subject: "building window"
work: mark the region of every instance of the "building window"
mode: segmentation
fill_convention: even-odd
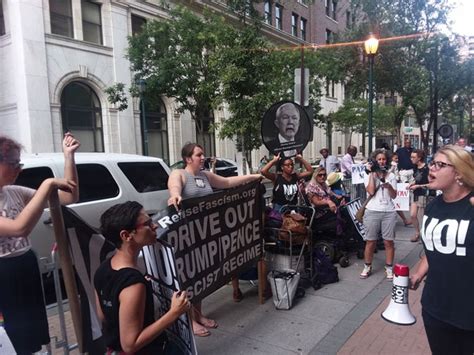
[[[331,0],[325,0],[325,11],[327,16],[330,16],[330,4]]]
[[[74,37],[73,28],[73,23],[71,1],[69,0],[49,0],[50,11],[51,33],[60,35],[72,38]]]
[[[6,32],[4,18],[3,7],[2,0],[0,0],[0,36],[5,34]]]
[[[159,98],[154,102],[149,102],[152,100],[145,100],[145,110],[146,122],[148,137],[148,154],[151,156],[155,156],[163,159],[169,165],[169,150],[167,124],[167,113],[166,108],[162,100]],[[140,120],[141,124],[144,121]],[[142,131],[143,133],[143,126]]]
[[[133,36],[140,33],[143,29],[147,22],[145,18],[131,14],[131,20],[132,36]]]
[[[98,44],[102,44],[102,38],[101,15],[101,5],[99,4],[84,0],[81,1],[82,8],[82,14],[83,36],[83,40],[89,42],[97,43]]]
[[[214,131],[212,128],[214,121],[213,112],[210,110],[206,113],[203,118],[196,121],[196,139],[197,143],[201,145],[204,149],[205,154],[208,156],[215,156],[215,136]]]
[[[326,30],[326,44],[329,44],[333,42],[333,34],[331,30],[327,29]]]
[[[61,96],[61,104],[62,126],[64,132],[70,131],[74,132],[75,137],[81,142],[81,151],[104,152],[103,137],[103,130],[100,101],[94,91],[88,86],[80,82],[72,82],[65,87]]]
[[[334,81],[326,79],[326,97],[333,98],[335,98],[335,86],[336,86]]]
[[[272,7],[271,2],[267,0],[264,5],[264,15],[265,23],[271,25],[272,23]]]
[[[331,3],[331,17],[335,20],[337,20],[336,10],[337,8],[337,1],[333,0]]]
[[[350,29],[351,27],[352,29],[351,17],[351,13],[350,11],[346,11],[346,28]]]
[[[301,18],[300,21],[300,26],[301,38],[306,41],[307,33],[307,20],[303,18]]]
[[[282,15],[283,9],[281,5],[277,4],[275,6],[275,25],[277,29],[282,30]]]
[[[294,13],[292,13],[291,20],[291,31],[292,35],[296,37],[298,33],[298,15]]]

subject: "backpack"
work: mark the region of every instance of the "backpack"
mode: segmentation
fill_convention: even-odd
[[[313,274],[312,285],[315,290],[321,287],[321,284],[328,284],[338,282],[339,280],[337,267],[334,266],[331,260],[327,257],[325,253],[319,249],[313,249]]]

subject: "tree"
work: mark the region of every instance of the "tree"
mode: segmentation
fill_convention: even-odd
[[[171,11],[171,19],[167,21],[151,21],[147,23],[141,33],[129,38],[128,55],[135,78],[145,79],[147,84],[145,95],[147,100],[153,100],[162,95],[174,98],[179,104],[178,108],[180,112],[189,111],[191,118],[195,120],[198,131],[202,131],[201,123],[220,102],[219,67],[216,57],[221,44],[219,40],[221,33],[226,31],[228,27],[222,18],[208,13],[200,17],[183,8],[178,8]]]

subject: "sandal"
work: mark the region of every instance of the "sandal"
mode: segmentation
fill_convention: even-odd
[[[206,337],[211,335],[210,331],[204,327],[201,328],[193,332],[194,335],[200,337]]]
[[[411,221],[404,221],[404,226],[407,227],[413,224]]]
[[[200,318],[198,322],[199,323],[206,328],[217,328],[218,326],[217,322],[214,320],[203,317]]]
[[[243,297],[243,295],[240,289],[239,288],[233,291],[233,301],[237,303],[242,301]]]

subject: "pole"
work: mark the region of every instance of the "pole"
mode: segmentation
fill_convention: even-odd
[[[141,114],[143,133],[143,152],[145,156],[148,156],[148,134],[146,120],[145,107],[145,103],[143,95],[141,95]]]
[[[374,55],[369,55],[369,88],[368,111],[368,156],[372,153],[373,129],[373,121],[372,123],[373,117],[373,73]]]
[[[78,292],[72,262],[70,251],[69,241],[66,237],[66,232],[62,214],[62,212],[57,191],[53,191],[50,195],[49,200],[50,212],[54,230],[62,273],[69,304],[74,329],[80,352],[83,353],[84,349],[82,329],[82,319],[81,310],[78,297]]]
[[[304,57],[304,46],[302,43],[301,48],[301,92],[300,99],[301,107],[304,107],[305,99],[305,76]]]

